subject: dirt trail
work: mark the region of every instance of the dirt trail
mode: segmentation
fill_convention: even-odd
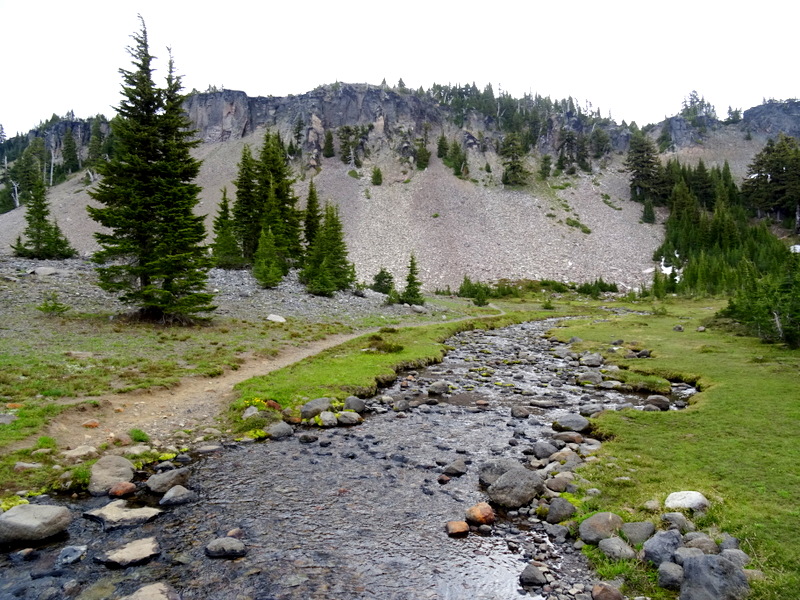
[[[138,428],[148,433],[153,441],[166,441],[178,429],[193,429],[192,437],[202,436],[203,429],[215,426],[215,419],[235,397],[234,386],[242,381],[277,370],[364,334],[364,332],[332,336],[297,347],[286,347],[275,357],[246,360],[237,370],[227,371],[217,378],[185,378],[172,389],[160,388],[136,392],[108,394],[90,399],[97,401],[98,407],[80,403],[74,410],[66,411],[53,420],[42,434],[53,437],[62,449],[86,445],[95,446],[110,441],[133,428]],[[91,420],[99,421],[99,427],[87,428],[82,425]],[[31,445],[29,440],[19,445],[25,447]]]

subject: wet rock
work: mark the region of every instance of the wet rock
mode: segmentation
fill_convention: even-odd
[[[711,504],[709,502],[702,493],[695,491],[681,491],[670,493],[665,502],[665,507],[669,509],[688,509],[697,512],[705,512]]]
[[[448,382],[443,380],[433,382],[427,389],[428,396],[439,396],[450,393],[450,386]]]
[[[123,568],[146,563],[154,557],[160,554],[160,548],[155,537],[149,537],[131,542],[117,549],[102,554],[95,557],[95,561],[113,568]]]
[[[149,477],[145,484],[150,491],[156,493],[165,493],[171,488],[177,485],[184,485],[188,482],[190,471],[188,467],[181,468],[156,474]]]
[[[574,431],[565,431],[553,434],[553,439],[561,441],[568,443],[574,443],[581,444],[584,440],[582,435]]]
[[[530,415],[530,411],[527,407],[518,405],[511,406],[511,414],[512,418],[521,419],[527,419]]]
[[[142,587],[132,594],[119,599],[121,600],[180,600],[178,593],[166,583],[154,583]]]
[[[603,375],[595,371],[586,371],[579,373],[576,377],[576,382],[580,385],[599,385],[603,380]]]
[[[479,468],[479,482],[481,486],[488,487],[492,485],[498,478],[511,469],[520,468],[520,463],[516,460],[508,458],[501,458],[488,461],[481,464]]]
[[[651,405],[657,407],[661,411],[668,411],[670,408],[670,402],[668,398],[662,395],[651,395],[646,398],[645,405]]]
[[[548,581],[545,575],[539,567],[533,563],[529,563],[522,572],[519,579],[520,583],[523,587],[540,587],[546,585]]]
[[[212,540],[205,548],[206,555],[213,558],[236,558],[245,556],[247,552],[245,544],[240,540],[230,537],[223,537]]]
[[[590,430],[590,423],[586,418],[576,414],[567,414],[552,423],[552,428],[556,431],[573,431],[579,433]]]
[[[133,494],[137,489],[135,484],[131,482],[127,481],[123,481],[115,484],[108,490],[108,496],[115,498],[119,498]]]
[[[325,411],[329,411],[331,407],[331,400],[328,398],[317,398],[303,405],[300,410],[301,418],[304,419],[311,419]]]
[[[638,522],[624,523],[621,528],[621,531],[628,542],[634,545],[642,544],[655,533],[655,525],[651,522],[645,521],[643,522]]]
[[[467,467],[466,462],[462,459],[457,459],[445,467],[443,471],[446,475],[453,477],[459,477],[467,473]]]
[[[344,406],[345,411],[353,411],[359,414],[363,414],[366,410],[366,402],[362,399],[355,396],[349,396],[345,399]]]
[[[594,585],[591,592],[592,596],[592,600],[625,600],[623,594],[615,587],[607,583],[600,582]]]
[[[622,518],[612,512],[600,512],[582,521],[579,527],[579,536],[585,543],[596,544],[601,540],[610,537],[620,530],[623,524]]]
[[[121,500],[115,500],[103,507],[82,513],[84,517],[101,523],[103,527],[104,531],[110,531],[115,529],[143,524],[156,518],[162,511],[159,509],[150,507],[132,508],[127,508],[127,501]]]
[[[451,537],[459,537],[466,536],[469,532],[469,526],[467,522],[463,521],[450,521],[446,523],[446,530],[447,534]]]
[[[684,575],[680,596],[681,600],[741,600],[749,594],[750,588],[743,569],[730,561],[718,555],[704,555],[696,557],[689,557],[685,559],[683,567]]]
[[[676,550],[683,545],[682,539],[680,533],[676,530],[672,529],[667,531],[660,531],[644,543],[643,550],[644,560],[648,561],[657,566],[666,561],[673,562],[673,557]]]
[[[277,440],[289,438],[294,434],[294,430],[292,426],[283,421],[280,421],[271,425],[265,430],[270,439]]]
[[[68,546],[63,548],[60,552],[56,560],[56,565],[61,566],[73,564],[81,560],[86,553],[88,546],[84,545],[78,546]]]
[[[518,508],[527,504],[544,490],[544,484],[542,478],[539,474],[522,467],[518,467],[502,474],[487,490],[490,499],[498,505],[508,508]]]
[[[176,485],[168,490],[160,500],[158,505],[169,506],[180,505],[195,501],[197,498],[197,494],[181,485]]]
[[[302,433],[298,438],[299,442],[303,444],[309,444],[318,441],[318,436],[312,434],[306,433]]]
[[[554,445],[544,440],[540,440],[535,443],[532,448],[534,456],[541,459],[549,458],[553,454],[557,452],[558,450]]]
[[[0,544],[7,544],[12,545],[17,543],[43,540],[58,534],[66,530],[72,520],[72,514],[69,509],[61,506],[47,505],[21,504],[13,507],[0,515]]]
[[[466,510],[466,519],[468,522],[480,525],[485,524],[491,524],[495,522],[496,517],[494,511],[489,504],[485,502],[481,502],[471,507]]]
[[[337,421],[339,425],[348,426],[360,424],[364,420],[358,412],[344,411],[337,414]]]
[[[564,498],[559,497],[553,499],[550,503],[546,520],[548,523],[555,524],[560,523],[568,519],[574,515],[576,511],[576,507]]]
[[[608,557],[615,560],[626,559],[635,559],[637,555],[636,551],[628,545],[625,541],[618,537],[614,536],[600,540],[597,547]]]
[[[134,469],[133,463],[127,459],[123,457],[111,455],[105,455],[92,465],[90,479],[88,489],[91,495],[98,496],[105,495],[114,485],[120,482],[129,482],[133,479]]]

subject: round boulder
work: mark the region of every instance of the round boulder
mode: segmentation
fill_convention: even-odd
[[[580,539],[586,543],[593,544],[597,544],[602,540],[613,536],[623,525],[623,519],[614,513],[608,512],[599,512],[580,523],[579,532]]]
[[[66,507],[47,505],[19,504],[0,515],[0,544],[13,544],[21,542],[39,541],[53,536],[66,530],[72,520],[72,513]]]
[[[680,491],[671,493],[667,498],[665,502],[665,507],[669,509],[689,509],[695,512],[703,512],[707,510],[710,505],[710,503],[702,493],[695,491]]]

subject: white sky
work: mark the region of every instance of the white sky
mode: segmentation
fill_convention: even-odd
[[[166,46],[170,46],[186,89],[204,90],[211,84],[245,92],[250,96],[300,94],[334,81],[396,84],[401,76],[408,87],[428,89],[433,83],[475,83],[481,89],[490,82],[496,94],[505,89],[515,97],[531,91],[557,100],[570,95],[584,106],[587,100],[604,115],[642,125],[676,114],[691,91],[696,89],[725,118],[728,106],[745,109],[762,103],[763,98],[782,99],[800,97],[796,27],[800,6],[784,0],[764,0],[754,3],[706,0],[660,2],[611,0],[496,0],[489,2],[439,0],[388,2],[357,0],[268,0],[263,2],[160,0],[39,0],[0,0],[0,121],[8,136],[29,130],[52,115],[73,110],[78,118],[101,113],[111,117],[120,98],[119,68],[131,68],[126,48],[139,27],[137,12],[145,18],[159,85],[166,70]]]

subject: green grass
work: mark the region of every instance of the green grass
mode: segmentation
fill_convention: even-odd
[[[612,354],[607,357],[638,373],[672,380],[681,379],[696,382],[702,390],[687,410],[662,413],[630,411],[604,413],[596,422],[597,431],[609,440],[599,454],[604,460],[584,468],[581,473],[603,491],[604,510],[614,510],[630,521],[646,517],[640,507],[649,499],[663,500],[671,491],[698,490],[715,505],[708,522],[740,538],[744,549],[766,573],[769,581],[753,584],[752,599],[785,599],[789,590],[800,589],[800,495],[800,449],[797,444],[800,427],[800,403],[798,399],[800,354],[716,329],[708,320],[723,303],[705,300],[668,303],[657,315],[612,317],[604,322],[574,322],[555,333],[561,339],[579,336],[586,346],[606,347],[615,338],[652,350],[654,358],[626,360]],[[634,479],[633,485],[615,481],[621,470]],[[711,324],[704,333],[695,331],[700,324]],[[683,333],[672,330],[677,323],[684,326]],[[609,468],[610,461],[620,468]]]

